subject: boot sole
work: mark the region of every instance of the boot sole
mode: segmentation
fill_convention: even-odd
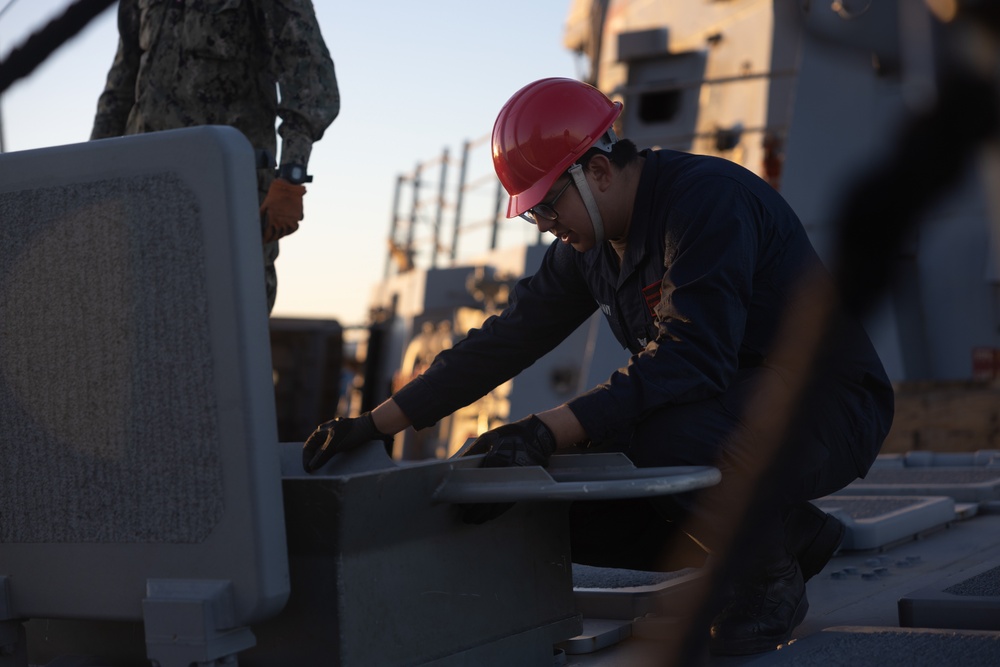
[[[736,641],[713,638],[710,639],[709,648],[710,653],[714,655],[748,655],[772,651],[789,640],[795,628],[801,624],[807,614],[809,606],[807,598],[804,594],[795,611],[791,625],[787,632],[777,635],[761,635],[740,641]]]

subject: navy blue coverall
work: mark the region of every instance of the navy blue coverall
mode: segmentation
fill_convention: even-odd
[[[719,158],[663,150],[641,152],[645,160],[636,195],[625,251],[621,259],[609,242],[583,253],[557,241],[550,246],[537,273],[518,282],[507,309],[438,357],[429,369],[392,397],[416,428],[426,427],[507,381],[557,345],[600,307],[619,342],[632,353],[627,364],[600,385],[567,403],[593,443],[616,442],[638,466],[716,465],[725,476],[755,454],[755,437],[741,417],[763,374],[779,379],[790,370],[782,367],[782,350],[776,348],[779,330],[806,278],[817,273],[829,279],[797,216],[774,189],[741,166]],[[788,505],[825,495],[866,474],[892,424],[893,391],[877,354],[861,324],[839,312],[816,368],[817,389],[794,436],[794,466],[780,483],[780,504]]]

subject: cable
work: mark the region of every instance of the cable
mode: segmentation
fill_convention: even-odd
[[[17,0],[9,0],[9,2],[1,9],[0,10],[0,17],[17,2]]]
[[[14,49],[0,64],[0,94],[7,90],[14,82],[29,75],[55,51],[66,42],[77,34],[97,16],[115,2],[115,0],[77,0],[59,17],[49,22],[44,28],[30,36],[22,45]],[[13,4],[13,0],[4,7],[4,11]]]

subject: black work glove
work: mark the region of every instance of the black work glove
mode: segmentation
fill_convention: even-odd
[[[320,424],[303,444],[303,466],[306,472],[312,473],[324,465],[336,454],[354,449],[372,440],[388,441],[392,436],[381,433],[375,426],[370,412],[366,412],[356,418],[337,418]]]
[[[534,414],[518,421],[498,427],[481,435],[463,455],[486,454],[481,467],[535,466],[547,466],[550,457],[556,448],[555,438],[550,429]],[[462,518],[465,523],[480,524],[498,517],[508,510],[514,503],[476,503],[461,505]]]

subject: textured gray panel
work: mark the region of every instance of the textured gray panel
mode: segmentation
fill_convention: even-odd
[[[889,513],[912,508],[923,502],[922,497],[859,496],[854,498],[834,497],[829,497],[816,500],[812,502],[823,510],[833,507],[841,509],[855,519],[867,519],[880,517]]]
[[[462,524],[453,505],[433,501],[432,493],[454,469],[478,464],[472,459],[428,460],[392,465],[381,442],[376,440],[332,460],[324,475],[284,477],[283,484],[292,594],[284,610],[274,619],[253,628],[259,644],[239,657],[241,667],[431,665],[443,667],[551,665],[552,644],[579,634],[581,627],[572,592],[567,503],[518,503],[498,519],[479,525]],[[282,442],[290,460],[302,447]],[[547,635],[539,647],[538,635]]]
[[[176,324],[206,320],[205,267],[196,199],[175,175],[164,173],[0,194],[0,219],[19,222],[0,228],[0,340],[0,430],[4,435],[7,460],[16,464],[0,467],[0,507],[22,507],[0,521],[0,540],[6,543],[59,542],[201,542],[211,531],[223,512],[214,385],[208,329]]]
[[[960,502],[971,502],[982,503],[1000,499],[1000,469],[988,466],[944,466],[922,467],[881,466],[872,468],[864,479],[856,480],[835,495],[900,495],[949,496]]]
[[[864,480],[857,483],[858,485],[869,484],[963,484],[1000,483],[1000,470],[988,468],[966,467],[936,467],[934,468],[906,468],[902,469],[874,468]]]
[[[1000,565],[945,589],[944,592],[954,595],[967,596],[992,596],[1000,598]]]
[[[204,127],[98,141],[0,155],[0,441],[5,456],[0,477],[0,574],[11,581],[8,615],[41,619],[142,620],[148,580],[229,582],[232,605],[230,622],[249,623],[276,613],[289,595],[267,323],[253,149],[234,128]],[[50,635],[28,635],[33,657]]]
[[[692,584],[702,575],[701,568],[686,568],[674,572],[658,573],[619,569],[590,567],[573,564],[574,597],[577,610],[587,618],[630,620],[650,614],[670,615],[679,613],[689,601],[688,595]]]
[[[973,568],[951,576],[907,594],[898,600],[898,612],[900,625],[906,627],[955,628],[1000,631],[1000,566],[994,558]]]
[[[941,496],[882,496],[832,495],[812,501],[820,509],[837,517],[846,525],[845,536],[840,548],[846,550],[875,549],[906,539],[912,539],[924,532],[941,527],[956,519],[955,503],[952,498]]]
[[[890,665],[929,666],[961,665],[965,667],[994,667],[1000,663],[1000,633],[955,632],[938,630],[914,630],[885,628],[839,627],[829,629],[799,640],[776,652],[745,663],[749,665],[775,666],[784,665],[827,667],[833,665],[872,666]]]
[[[654,586],[691,573],[689,569],[672,572],[657,572],[589,566],[573,563],[573,583],[575,588],[591,588],[612,589]]]

